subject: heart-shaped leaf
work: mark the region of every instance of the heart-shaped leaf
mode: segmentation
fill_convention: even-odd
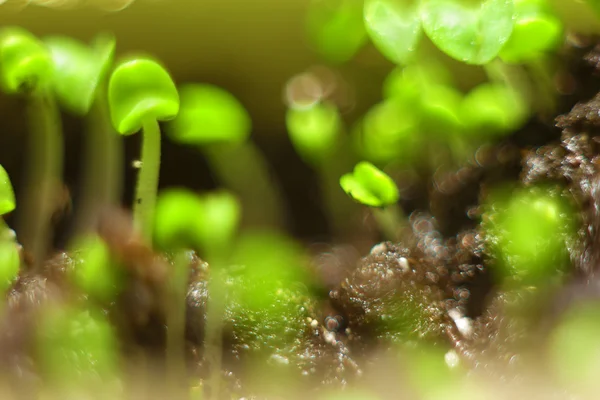
[[[375,207],[383,207],[391,205],[395,203],[399,200],[399,190],[392,178],[369,162],[363,161],[356,165],[352,173],[345,174],[340,179],[340,185],[345,192],[356,201],[368,206]]]
[[[422,33],[421,27],[421,23],[416,2],[407,4],[405,0],[366,0],[364,8],[364,16],[367,32],[376,47],[391,61],[398,64],[406,64],[414,54],[417,45]]]
[[[426,0],[422,5],[421,12],[422,24],[427,35],[440,50],[452,57],[469,64],[485,64],[495,58],[511,35],[513,28],[513,0],[484,0],[474,6],[468,6],[469,2],[456,0]]]

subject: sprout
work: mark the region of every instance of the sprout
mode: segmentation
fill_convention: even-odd
[[[509,133],[520,127],[526,120],[528,113],[528,107],[521,95],[511,88],[503,84],[491,83],[486,83],[478,86],[467,95],[461,105],[460,113],[462,121],[468,129],[486,136],[491,136],[495,134],[504,134]]]
[[[171,383],[175,389],[181,377],[185,375],[184,353],[185,299],[191,260],[188,249],[203,250],[211,265],[213,273],[210,285],[211,302],[207,313],[206,358],[211,364],[213,374],[219,375],[221,362],[219,352],[221,348],[219,338],[221,334],[223,309],[222,286],[220,275],[239,223],[240,211],[236,198],[225,192],[218,192],[200,197],[186,190],[180,189],[172,189],[161,193],[157,201],[154,232],[156,243],[160,246],[174,252],[173,266],[174,270],[169,281],[168,292],[167,316],[168,320],[167,353]]]
[[[398,64],[406,64],[413,59],[417,46],[422,34],[421,21],[418,12],[418,3],[406,4],[402,1],[392,0],[366,0],[364,7],[364,18],[368,34],[375,45],[381,52],[385,56],[391,61]]]
[[[179,110],[179,97],[176,87],[168,73],[161,65],[151,59],[138,57],[123,61],[114,70],[109,80],[108,99],[112,121],[115,128],[121,135],[130,135],[142,129],[144,133],[142,149],[140,172],[138,178],[134,206],[134,221],[145,240],[150,241],[153,227],[152,221],[157,192],[160,161],[160,130],[158,122],[175,118]]]
[[[400,209],[397,204],[399,197],[399,191],[394,181],[386,174],[370,163],[363,161],[356,165],[353,172],[343,175],[340,179],[340,184],[343,190],[352,198],[358,202],[374,208],[373,213],[379,227],[388,240],[396,240],[398,230],[404,227],[405,223],[404,218]]]
[[[409,65],[405,67],[397,67],[387,76],[383,85],[383,94],[385,98],[401,98],[407,100],[408,102],[419,101],[423,89],[432,85],[453,86],[453,81],[451,73],[442,64],[432,61],[426,61]]]
[[[308,37],[311,44],[320,55],[333,62],[342,63],[352,58],[365,43],[367,39],[363,18],[363,0],[310,0],[307,18],[307,25]]]
[[[477,1],[471,6],[464,6],[460,0],[424,0],[422,4],[421,13],[423,27],[427,35],[438,48],[451,57],[469,64],[486,64],[496,57],[511,35],[513,27],[513,0],[487,0]]]
[[[11,94],[35,90],[43,87],[49,83],[53,72],[53,66],[50,54],[42,42],[26,30],[16,27],[4,27],[0,33],[0,81],[4,91]]]
[[[563,273],[569,264],[567,248],[575,236],[576,227],[573,210],[568,200],[549,188],[538,187],[517,190],[513,193],[507,191],[494,193],[489,200],[484,220],[486,228],[486,236],[491,252],[497,260],[497,265],[494,271],[497,277],[507,283],[537,285],[552,282]]]
[[[513,32],[501,51],[499,55],[502,60],[506,62],[516,63],[527,62],[537,58],[560,45],[563,34],[563,24],[553,13],[549,5],[546,0],[514,0],[515,7],[514,24]]]
[[[214,86],[205,84],[187,84],[180,88],[181,107],[178,116],[167,125],[167,134],[173,141],[187,145],[195,145],[203,152],[218,177],[227,188],[235,193],[242,200],[246,218],[250,218],[250,223],[278,226],[284,214],[281,196],[269,175],[265,160],[260,151],[248,138],[251,131],[251,121],[248,113],[236,98],[224,90]]]
[[[99,35],[89,47],[78,41],[68,37],[56,36],[49,37],[43,40],[51,54],[55,66],[52,81],[52,87],[59,102],[68,110],[77,114],[84,115],[88,113],[95,99],[98,88],[105,78],[112,63],[115,47],[115,38],[111,35]]]
[[[329,157],[333,154],[337,146],[341,130],[341,119],[338,110],[333,104],[327,103],[317,103],[308,108],[296,109],[292,108],[287,111],[286,120],[287,129],[292,143],[296,151],[302,158],[306,162],[312,165],[320,165]]]
[[[181,108],[177,117],[169,124],[167,132],[170,138],[174,141],[182,144],[203,146],[218,143],[224,143],[237,144],[245,142],[249,136],[251,129],[251,121],[247,112],[237,99],[229,93],[215,86],[199,84],[189,84],[179,88],[181,103]]]
[[[0,292],[3,296],[8,289],[18,277],[21,263],[19,248],[17,244],[14,240],[1,239],[0,242]]]
[[[21,212],[18,230],[21,242],[33,256],[35,263],[39,264],[46,255],[52,237],[50,227],[52,215],[54,211],[52,199],[61,184],[63,149],[60,116],[50,89],[51,80],[54,72],[54,67],[50,53],[41,41],[25,30],[15,27],[5,27],[0,32],[0,85],[8,93],[12,94],[25,92],[30,97],[29,118],[31,122],[29,144],[29,168],[26,174]]]
[[[11,212],[15,210],[16,206],[14,191],[8,174],[4,167],[0,165],[0,215],[4,215]]]
[[[106,303],[113,301],[119,293],[122,287],[122,278],[117,269],[108,247],[104,241],[96,235],[88,235],[77,240],[73,248],[78,260],[71,274],[71,278],[76,285],[91,297]]]

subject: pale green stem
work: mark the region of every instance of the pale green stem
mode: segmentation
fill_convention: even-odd
[[[187,392],[187,373],[185,361],[185,335],[186,313],[186,299],[191,258],[190,252],[186,250],[182,250],[177,252],[172,262],[173,270],[169,280],[168,294],[167,299],[167,369],[169,376],[169,381],[172,396],[183,399]]]
[[[152,245],[152,233],[154,212],[158,187],[158,183],[160,167],[161,145],[160,127],[156,120],[148,120],[143,123],[142,153],[133,208],[134,220],[135,225],[145,241],[148,245]]]
[[[60,194],[62,190],[63,154],[63,140],[60,116],[55,100],[48,90],[43,89],[34,94],[31,101],[28,118],[31,123],[31,132],[28,138],[28,154],[27,167],[20,204],[20,211],[17,229],[19,240],[25,248],[33,257],[36,267],[42,264],[50,248],[53,236],[51,227],[52,217],[59,204]]]
[[[76,224],[76,233],[80,234],[92,230],[98,215],[105,208],[118,205],[121,196],[123,171],[122,152],[122,139],[113,128],[109,116],[104,87],[101,83],[90,113],[88,127],[85,138],[85,150],[82,162],[84,169],[81,185],[81,197]]]
[[[520,66],[507,64],[498,58],[496,58],[489,63],[484,65],[484,69],[490,81],[495,82],[503,83],[516,92],[521,94],[528,103],[532,103],[533,102],[531,87],[526,76],[526,71]]]
[[[556,87],[554,82],[549,64],[546,58],[541,57],[533,60],[527,64],[532,73],[533,78],[539,94],[534,98],[538,102],[537,106],[544,111],[549,114],[553,113],[556,107],[557,97]]]
[[[244,224],[250,226],[258,226],[274,228],[284,228],[287,217],[279,187],[270,175],[268,167],[261,152],[252,141],[237,145],[214,145],[201,148],[215,174],[225,187],[237,195],[241,202],[244,213]]]
[[[373,208],[372,212],[378,227],[385,239],[396,243],[400,238],[400,233],[407,223],[406,219],[398,203],[384,208]]]

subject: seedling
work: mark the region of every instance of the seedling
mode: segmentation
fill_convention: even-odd
[[[331,1],[311,0],[308,7],[307,30],[310,43],[322,57],[333,62],[342,63],[352,58],[367,41],[367,36],[363,20],[363,0],[335,0]]]
[[[465,63],[481,65],[489,62],[496,57],[511,35],[513,28],[513,0],[485,0],[473,2],[457,0],[423,0],[421,7],[421,15],[423,27],[427,35],[438,48],[450,56]]]
[[[243,204],[246,225],[264,225],[278,228],[285,217],[284,209],[278,187],[271,179],[265,160],[261,152],[249,138],[251,130],[251,119],[241,103],[232,95],[223,89],[207,84],[187,84],[180,88],[181,109],[178,116],[167,125],[167,133],[172,140],[181,144],[197,146],[203,153],[223,185],[237,194]]]
[[[95,235],[88,235],[77,239],[73,246],[73,252],[76,262],[73,271],[71,271],[71,278],[75,285],[91,298],[107,304],[115,300],[122,288],[123,281],[123,277],[119,272],[108,247],[102,239]]]
[[[413,60],[417,47],[422,35],[421,21],[419,16],[418,1],[408,2],[393,0],[366,0],[364,7],[364,17],[367,31],[373,42],[383,55],[387,57],[392,62],[403,65]]]
[[[20,265],[20,256],[18,246],[15,240],[15,232],[7,226],[3,218],[0,218],[0,294],[4,294],[17,277],[19,273]],[[16,207],[15,196],[10,179],[5,169],[0,164],[0,217],[13,211]]]
[[[90,46],[68,37],[56,36],[45,38],[44,41],[51,53],[55,66],[52,82],[52,86],[58,100],[65,109],[77,115],[90,115],[84,140],[85,150],[82,158],[84,167],[81,182],[80,205],[76,222],[77,230],[88,233],[101,207],[115,206],[120,198],[120,178],[122,174],[121,149],[121,140],[115,133],[111,123],[106,103],[106,88],[109,69],[112,65],[116,39],[110,34],[99,34]]]
[[[28,251],[33,255],[35,263],[40,264],[46,255],[52,237],[50,228],[51,218],[55,205],[54,200],[61,184],[63,149],[60,118],[50,86],[54,68],[51,56],[41,41],[25,30],[15,27],[5,27],[0,32],[0,85],[8,94],[27,94],[30,100],[29,117],[31,122],[29,142],[29,154],[30,160],[24,185],[24,192],[18,229],[20,240]]]
[[[569,264],[567,249],[575,235],[575,220],[571,205],[567,199],[544,187],[520,189],[512,193],[508,191],[495,193],[491,196],[487,210],[484,215],[484,221],[487,226],[486,235],[491,251],[496,260],[497,265],[494,271],[498,279],[505,284],[532,285],[544,285],[561,277]]]
[[[152,236],[153,221],[160,165],[160,129],[158,122],[175,118],[179,110],[179,97],[176,87],[168,73],[159,63],[151,59],[143,57],[135,57],[120,62],[113,72],[109,80],[108,95],[109,108],[113,124],[118,133],[125,135],[130,135],[143,129],[141,164],[137,184],[133,209],[135,225],[145,240],[150,244]]]
[[[403,219],[402,214],[397,204],[399,197],[399,191],[394,181],[386,174],[370,163],[363,161],[356,165],[353,172],[343,175],[340,179],[340,185],[345,192],[356,201],[367,206],[372,207],[374,216],[377,222],[379,227],[388,240],[398,240],[397,231],[403,224]]]
[[[205,357],[211,365],[211,382],[212,398],[219,398],[221,362],[221,337],[224,303],[221,273],[239,223],[240,211],[236,198],[225,192],[219,192],[200,197],[186,190],[174,189],[161,193],[157,202],[154,233],[157,245],[174,253],[173,260],[174,267],[169,286],[169,303],[167,307],[168,328],[167,351],[169,370],[172,374],[171,380],[175,386],[184,372],[184,357],[185,299],[191,260],[189,249],[199,250],[211,264],[212,275],[210,286],[211,301],[208,306],[205,342]]]

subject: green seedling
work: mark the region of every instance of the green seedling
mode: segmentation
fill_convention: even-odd
[[[513,132],[524,124],[529,114],[529,108],[526,102],[519,93],[506,85],[494,83],[486,83],[478,86],[468,93],[460,107],[460,116],[465,128],[479,136],[489,137],[500,136]]]
[[[4,167],[0,165],[0,216],[7,214],[15,210],[16,206],[16,202],[14,192],[10,178],[7,172]],[[12,230],[5,224],[4,219],[0,219],[1,228],[3,232],[0,235],[1,238],[10,238],[14,237],[14,233],[7,232]]]
[[[41,41],[25,30],[15,27],[4,27],[0,32],[0,85],[8,94],[26,94],[29,98],[29,118],[31,122],[31,133],[28,139],[30,160],[26,174],[23,193],[20,218],[17,229],[21,242],[33,257],[35,263],[39,265],[46,255],[52,237],[50,228],[52,215],[54,211],[56,197],[61,184],[63,148],[60,116],[50,88],[54,67],[50,53]]]
[[[112,65],[115,48],[115,38],[108,34],[97,35],[90,46],[69,37],[55,36],[45,38],[44,42],[50,51],[55,65],[52,84],[55,95],[63,108],[79,116],[89,115],[85,143],[85,150],[82,158],[84,167],[81,182],[80,205],[76,222],[77,230],[86,232],[90,230],[101,207],[116,206],[120,198],[120,188],[122,172],[121,150],[121,140],[115,133],[111,123],[106,103],[106,88],[109,69]]]
[[[160,165],[160,149],[161,143],[160,128],[158,122],[172,119],[176,117],[179,111],[179,96],[176,87],[167,71],[157,62],[151,59],[143,57],[135,57],[119,63],[110,76],[108,90],[108,102],[112,121],[117,132],[123,135],[130,135],[143,129],[143,137],[140,172],[138,178],[133,209],[135,225],[145,240],[151,242],[154,212]]]
[[[513,63],[520,63],[529,62],[538,59],[546,53],[557,48],[561,44],[564,30],[562,22],[552,11],[550,6],[546,0],[514,0],[514,25],[512,34],[498,55],[503,61]]]
[[[374,44],[386,58],[395,63],[403,65],[413,60],[416,52],[417,47],[422,35],[421,23],[417,1],[393,0],[366,0],[364,6],[364,18],[367,32]]]
[[[108,398],[113,398],[117,393],[110,391],[110,384],[115,382],[118,375],[118,343],[112,328],[105,315],[99,310],[89,309],[89,304],[85,310],[75,306],[47,305],[39,317],[37,329],[35,329],[36,351],[39,357],[39,371],[46,384],[64,394],[74,391],[102,390]],[[75,394],[74,398],[80,397]]]
[[[502,283],[524,285],[543,285],[561,278],[569,264],[567,248],[574,239],[576,230],[575,215],[569,201],[560,195],[544,187],[517,189],[514,193],[501,191],[492,195],[487,210],[484,215],[485,229],[491,252],[496,261],[495,275]]]
[[[73,246],[73,251],[75,262],[74,268],[70,274],[71,279],[75,285],[91,298],[107,304],[115,300],[122,288],[123,282],[123,277],[116,264],[107,245],[101,238],[96,235],[88,235],[77,239]]]
[[[0,217],[0,289],[0,293],[5,293],[18,276],[20,267],[20,258],[19,249],[15,239],[15,232],[7,226],[2,217]],[[0,165],[0,216],[7,214],[15,210],[16,206],[14,191],[8,174],[4,168]]]
[[[363,161],[356,165],[353,172],[343,175],[340,179],[340,184],[342,188],[351,198],[360,203],[373,208],[373,213],[379,227],[388,240],[397,240],[398,237],[397,232],[402,227],[404,218],[401,211],[398,206],[399,196],[399,191],[395,183],[389,176],[369,162]]]
[[[419,102],[423,90],[432,85],[454,86],[453,78],[450,72],[442,65],[434,61],[423,61],[403,67],[397,67],[389,73],[384,82],[383,87],[383,96],[386,98],[398,98],[406,100],[408,102]]]
[[[200,251],[211,264],[212,276],[210,284],[211,302],[207,310],[206,351],[205,356],[211,366],[211,388],[216,400],[219,390],[221,363],[220,353],[223,309],[222,286],[220,275],[238,226],[240,217],[240,209],[236,199],[226,192],[218,192],[200,197],[186,190],[174,189],[161,193],[157,202],[154,233],[156,244],[163,249],[168,249],[173,255],[174,270],[171,276],[169,287],[168,321],[167,350],[169,369],[172,373],[171,380],[175,387],[184,373],[184,354],[185,298],[191,261],[190,249]]]
[[[307,25],[308,38],[310,43],[321,56],[330,61],[340,63],[350,60],[367,41],[367,35],[363,20],[363,0],[311,0],[308,6]]]
[[[481,65],[489,62],[496,57],[510,37],[513,29],[513,0],[423,0],[421,7],[421,17],[424,31],[436,46],[449,56],[466,63]]]
[[[224,186],[236,193],[243,203],[245,223],[249,225],[264,225],[274,227],[280,226],[285,214],[281,194],[269,175],[268,167],[261,152],[249,138],[251,130],[251,119],[241,103],[234,96],[222,89],[209,84],[187,84],[180,88],[181,109],[178,116],[167,125],[167,134],[174,141],[181,144],[197,146],[207,159],[210,165]]]

